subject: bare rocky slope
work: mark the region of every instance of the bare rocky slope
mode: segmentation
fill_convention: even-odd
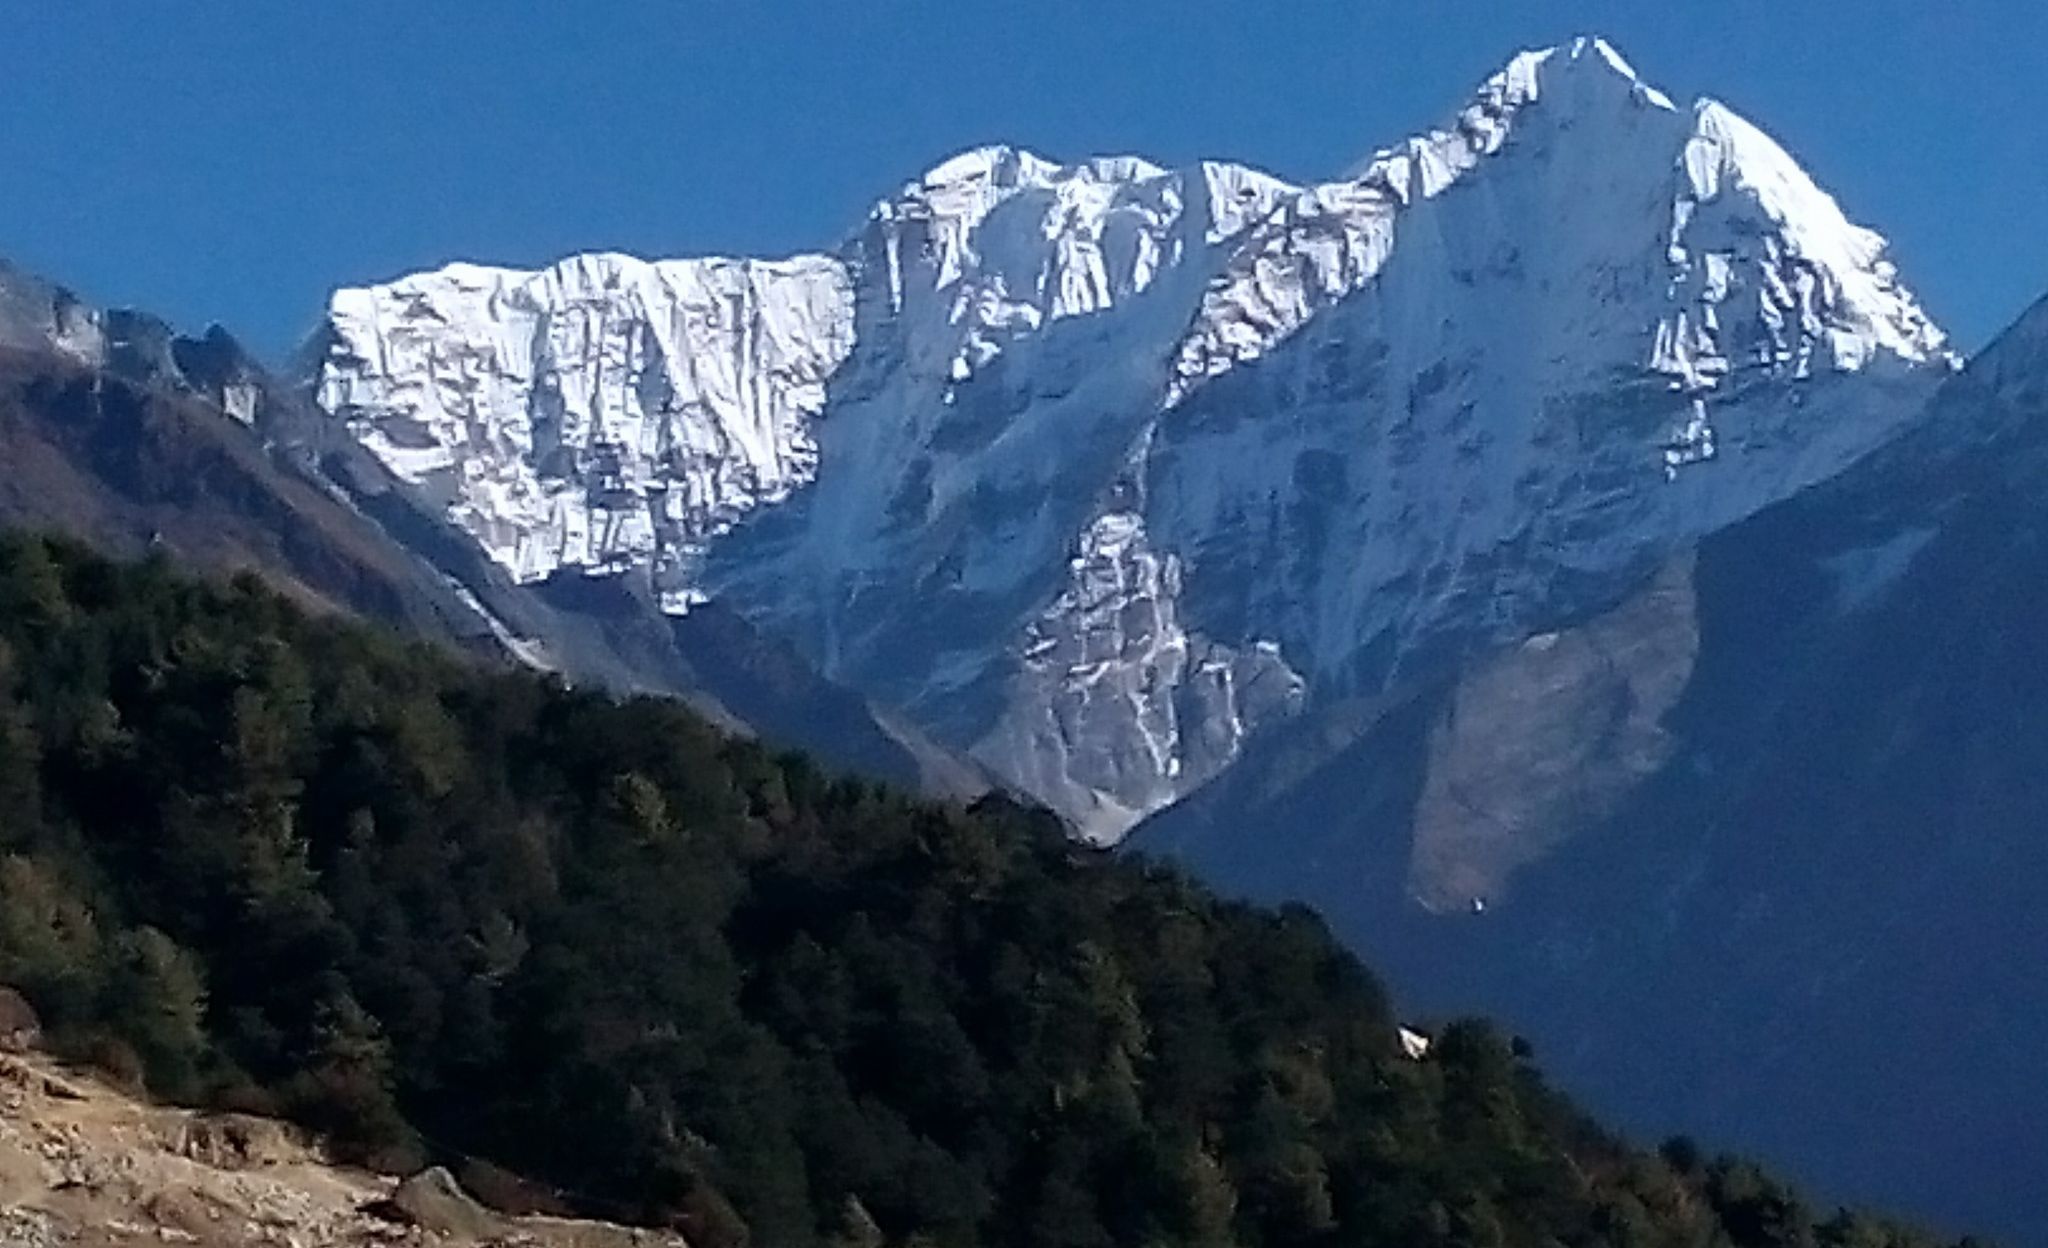
[[[541,1248],[687,1248],[680,1236],[589,1221],[500,1215],[475,1202],[438,1169],[403,1181],[331,1164],[293,1129],[276,1121],[234,1114],[203,1113],[148,1104],[97,1079],[34,1054],[0,1054],[0,1246],[7,1248],[130,1248],[183,1244],[217,1248],[354,1248],[372,1245],[526,1245]]]

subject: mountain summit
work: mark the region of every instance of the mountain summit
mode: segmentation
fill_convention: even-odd
[[[578,256],[536,273],[464,264],[336,294],[312,354],[314,394],[331,419],[408,483],[414,505],[452,522],[516,579],[645,576],[670,613],[714,600],[1061,811],[1091,840],[1108,842],[1224,771],[1263,727],[1363,694],[1472,647],[1519,639],[1608,602],[1684,544],[1840,470],[1910,422],[1951,366],[1942,335],[1898,281],[1880,237],[1852,222],[1776,142],[1716,101],[1678,107],[1600,39],[1519,54],[1440,127],[1380,151],[1347,178],[1303,187],[1231,162],[1170,169],[1130,156],[1063,164],[1003,146],[954,156],[883,200],[836,250],[775,261]]]

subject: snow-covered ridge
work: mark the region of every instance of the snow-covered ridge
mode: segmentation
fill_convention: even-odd
[[[1208,162],[1187,170],[1168,170],[1136,156],[1102,157],[1064,166],[1009,146],[992,146],[956,155],[876,206],[853,249],[859,266],[883,278],[890,313],[905,319],[915,350],[909,364],[919,373],[961,383],[1002,352],[1007,343],[1063,319],[1108,311],[1139,295],[1197,251],[1238,233],[1298,190],[1276,178],[1243,166]]]
[[[1220,276],[1190,309],[1164,390],[1171,406],[1205,380],[1268,353],[1317,313],[1371,282],[1391,256],[1403,211],[1445,192],[1506,145],[1521,111],[1555,96],[1579,119],[1612,129],[1617,163],[1638,157],[1639,138],[1616,118],[1645,111],[1669,115],[1667,146],[1686,117],[1602,39],[1518,54],[1441,127],[1374,154],[1351,178],[1302,189],[1243,165],[1213,162],[1173,171],[1131,155],[1063,165],[1005,145],[959,153],[875,206],[866,229],[844,252],[776,262],[707,259],[647,262],[613,254],[580,255],[538,272],[462,264],[333,295],[315,390],[322,405],[404,477],[427,489],[517,578],[540,579],[565,566],[606,572],[645,562],[676,610],[695,600],[702,545],[754,507],[783,499],[816,471],[809,423],[824,408],[825,384],[852,352],[855,318],[847,266],[870,274],[899,343],[890,360],[914,374],[963,383],[1015,341],[1062,319],[1105,312],[1144,292],[1197,251],[1230,242]],[[1732,364],[1720,325],[1729,306],[1748,314],[1735,331],[1753,358],[1810,370],[1815,360],[1853,370],[1881,353],[1925,363],[1941,352],[1941,335],[1896,282],[1880,236],[1853,225],[1774,142],[1721,105],[1702,100],[1670,160],[1669,301],[1643,348],[1644,362],[1694,392],[1709,391]],[[1750,273],[1731,252],[1725,200],[1781,230],[1764,232]],[[1711,454],[1711,425],[1703,412],[1674,431],[1673,459]]]
[[[615,254],[592,254],[532,272],[461,263],[380,286],[335,292],[315,392],[318,403],[399,475],[440,506],[518,579],[537,581],[564,567],[606,572],[647,565],[666,604],[681,610],[698,596],[695,573],[704,543],[754,507],[780,500],[813,476],[817,457],[809,423],[825,405],[825,383],[851,350],[850,295],[843,267],[823,255],[768,261],[714,259],[650,262]]]
[[[866,230],[842,254],[778,260],[704,259],[649,261],[608,252],[571,257],[538,272],[460,262],[377,286],[340,289],[331,297],[313,386],[318,403],[391,468],[433,500],[519,580],[542,580],[564,567],[602,573],[647,566],[667,607],[681,611],[702,597],[697,570],[705,543],[752,509],[777,502],[812,478],[817,452],[809,425],[825,407],[826,384],[852,352],[856,319],[850,268],[863,272],[901,344],[899,363],[912,375],[964,382],[1012,342],[1054,321],[1105,310],[1142,292],[1184,256],[1189,225],[1204,243],[1235,233],[1293,188],[1248,168],[1211,164],[1173,173],[1133,157],[1100,158],[1065,167],[1010,147],[986,147],[952,157],[874,208]]]
[[[1317,312],[1373,281],[1392,254],[1405,212],[1450,190],[1509,143],[1525,110],[1537,105],[1572,118],[1574,148],[1606,168],[1580,190],[1614,189],[1613,170],[1637,175],[1633,195],[1586,197],[1550,206],[1574,217],[1580,245],[1599,232],[1630,240],[1653,209],[1668,216],[1668,295],[1642,362],[1693,390],[1708,389],[1734,362],[1785,363],[1810,371],[1816,352],[1832,367],[1854,371],[1882,352],[1918,364],[1942,358],[1945,337],[1896,281],[1881,235],[1853,224],[1775,141],[1716,101],[1705,98],[1687,110],[1644,81],[1605,39],[1583,38],[1569,45],[1520,53],[1443,126],[1375,154],[1352,177],[1303,192],[1248,234],[1230,266],[1229,279],[1208,293],[1177,359],[1168,401],[1176,401],[1200,381],[1272,350]],[[1731,320],[1742,345],[1723,344],[1722,320]]]
[[[1683,107],[1647,83],[1603,40],[1518,54],[1439,127],[1377,152],[1346,177],[1306,188],[1222,161],[1172,170],[1129,155],[1063,164],[1005,145],[960,153],[882,199],[836,251],[779,262],[578,257],[537,273],[460,266],[335,295],[315,385],[322,405],[519,578],[645,568],[671,611],[714,594],[809,653],[830,675],[894,703],[1108,840],[1230,765],[1251,733],[1319,697],[1357,692],[1442,647],[1534,628],[1684,543],[1839,470],[1913,418],[1949,361],[1942,336],[1898,280],[1878,235],[1854,224],[1770,137],[1712,100]]]

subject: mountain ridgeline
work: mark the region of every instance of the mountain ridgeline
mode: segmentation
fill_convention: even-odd
[[[821,676],[789,648],[716,605],[681,619],[663,616],[635,583],[622,578],[573,578],[535,589],[516,585],[446,519],[406,502],[403,484],[381,461],[335,431],[295,384],[263,367],[218,326],[195,339],[142,312],[92,307],[66,289],[0,262],[0,441],[14,470],[0,484],[0,523],[72,534],[103,550],[132,555],[153,549],[220,574],[256,570],[306,605],[376,619],[483,654],[503,656],[606,688],[681,696],[718,722],[808,749],[832,764],[942,794],[974,793],[989,786],[980,769],[927,740],[914,726]]]
[[[1170,168],[1123,156],[1061,162],[1002,145],[959,154],[882,197],[839,246],[780,261],[575,256],[533,271],[462,264],[335,292],[307,368],[326,434],[381,466],[399,500],[526,591],[623,584],[687,621],[708,601],[1067,819],[1081,838],[1173,857],[1228,894],[1309,902],[1412,1001],[1514,1017],[1585,1096],[1646,1134],[1704,1125],[1845,1196],[1903,1195],[1929,1215],[2025,1235],[2048,1223],[2048,1203],[1986,1158],[2048,1151],[2048,1109],[2024,1042],[2048,1015],[2040,990],[2003,972],[2048,950],[2015,886],[2040,878],[2023,832],[1973,840],[1973,819],[2027,813],[2028,734],[2007,732],[1966,757],[1929,742],[1921,758],[1964,803],[1786,804],[1812,784],[1773,760],[1809,756],[1818,774],[1908,774],[1888,761],[1936,712],[1893,708],[1880,736],[1832,735],[1833,704],[1864,706],[1892,667],[1835,668],[1930,558],[1967,584],[1970,546],[1928,539],[1956,509],[1943,478],[1914,472],[2003,428],[1870,229],[1863,228],[1767,133],[1718,100],[1675,101],[1596,38],[1516,55],[1434,129],[1378,150],[1343,178],[1299,186],[1231,161]],[[1933,703],[1968,645],[1945,633],[1924,676]],[[1977,953],[1961,966],[1929,952],[1934,931]],[[1923,1030],[1872,1022],[1938,1001]],[[1992,615],[2001,637],[2033,636],[2020,615]]]
[[[839,247],[778,261],[577,255],[536,271],[463,263],[335,293],[308,355],[309,385],[328,432],[395,478],[394,493],[520,585],[626,581],[671,614],[714,601],[1061,814],[1100,844],[1227,774],[1247,749],[1304,713],[1381,692],[1453,655],[1553,626],[1607,599],[1691,541],[1842,469],[1917,417],[1953,362],[1874,233],[1855,225],[1774,140],[1716,100],[1676,104],[1597,38],[1517,55],[1435,129],[1380,150],[1346,178],[1299,186],[1231,161],[1169,168],[1127,155],[1063,163],[1003,145],[958,154],[879,200]]]
[[[827,770],[957,799],[1003,790],[1050,808],[1071,835],[1169,860],[1224,896],[1309,904],[1417,1010],[1506,1016],[1575,1094],[1647,1139],[1682,1130],[1758,1153],[1828,1192],[2033,1241],[2048,1222],[2048,1188],[2012,1181],[2016,1160],[2048,1154],[2048,1099],[2032,1039],[2048,1028],[2039,705],[2048,317],[2040,308],[1964,369],[1885,252],[1769,135],[1714,99],[1677,104],[1596,38],[1516,55],[1443,122],[1329,181],[1297,186],[1237,162],[1055,161],[1003,145],[958,154],[882,197],[838,246],[777,260],[579,255],[533,270],[464,263],[337,292],[291,376],[265,371],[218,329],[197,340],[0,267],[0,520],[214,573],[258,572],[315,621],[242,582],[222,593],[29,543],[10,547],[8,784],[10,955],[65,1041],[177,1092],[292,1110],[365,1158],[477,1152],[617,1212],[679,1218],[701,1241],[1176,1242],[1883,1242],[1865,1222],[1820,1226],[1747,1168],[1633,1155],[1587,1129],[1482,1027],[1450,1029],[1423,1063],[1396,1058],[1385,1004],[1305,914],[1225,905],[1158,865],[1102,863],[1017,805],[929,806]],[[530,669],[493,675],[325,619],[350,614]]]
[[[0,978],[30,995],[56,1046],[174,1096],[297,1116],[349,1157],[394,1167],[470,1155],[529,1176],[567,1204],[680,1226],[700,1248],[882,1244],[1077,1246],[1364,1244],[1854,1246],[1933,1242],[1859,1214],[1818,1215],[1757,1169],[1673,1142],[1656,1155],[1632,1150],[1580,1118],[1501,1034],[1476,1021],[1445,1025],[1420,1060],[1405,1053],[1383,991],[1310,913],[1225,903],[1170,868],[1073,847],[1058,822],[997,799],[966,808],[910,798],[726,735],[672,700],[614,701],[534,673],[492,670],[357,624],[310,617],[248,576],[219,587],[180,578],[163,559],[116,564],[61,542],[0,538]]]

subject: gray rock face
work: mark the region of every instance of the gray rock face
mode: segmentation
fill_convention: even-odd
[[[1624,605],[1575,629],[1539,634],[1499,652],[1462,675],[1430,737],[1421,791],[1416,802],[1407,879],[1409,894],[1432,912],[1479,911],[1501,901],[1515,872],[1546,857],[1577,831],[1601,820],[1642,781],[1668,762],[1676,741],[1663,722],[1690,682],[1699,641],[1690,558],[1680,558]]]
[[[481,1241],[510,1230],[503,1221],[465,1192],[446,1168],[435,1166],[411,1175],[396,1186],[388,1199],[388,1208],[409,1225],[439,1237],[451,1237],[466,1241]]]

